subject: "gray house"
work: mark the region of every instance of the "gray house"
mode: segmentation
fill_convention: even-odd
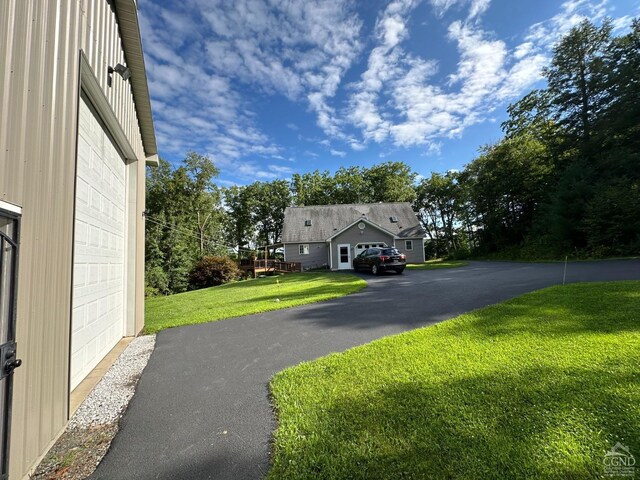
[[[301,262],[304,269],[326,267],[332,270],[352,269],[352,259],[365,249],[378,246],[393,246],[406,255],[407,263],[419,263],[425,261],[424,250],[424,241],[425,233],[409,203],[405,202],[390,203],[331,205],[300,207],[288,207],[285,212],[282,240],[284,248],[285,261]]]

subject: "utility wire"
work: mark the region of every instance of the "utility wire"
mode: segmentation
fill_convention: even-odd
[[[177,227],[161,221],[151,218],[149,214],[145,212],[144,217],[146,220],[169,229],[190,237],[200,241],[201,239],[200,235],[196,232],[187,228],[183,227]],[[228,245],[216,242],[210,239],[204,238],[208,245],[213,245],[228,248],[240,252],[240,250],[248,252],[256,252],[252,249]]]

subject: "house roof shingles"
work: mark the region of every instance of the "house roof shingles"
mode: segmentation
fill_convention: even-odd
[[[360,218],[364,218],[401,238],[407,238],[424,237],[425,233],[418,220],[415,213],[408,202],[400,202],[396,203],[354,204],[307,206],[303,207],[286,207],[282,239],[283,243],[323,242]],[[305,226],[305,220],[311,220],[311,226]],[[390,217],[397,217],[397,222],[392,222]]]

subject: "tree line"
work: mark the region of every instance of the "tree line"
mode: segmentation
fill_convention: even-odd
[[[640,20],[634,19],[630,33],[614,37],[610,20],[597,27],[586,20],[574,28],[554,47],[552,60],[543,73],[548,86],[532,91],[508,107],[508,119],[502,124],[503,138],[495,144],[480,147],[479,155],[459,172],[435,173],[417,182],[418,176],[404,162],[387,162],[369,167],[342,167],[333,174],[325,170],[293,175],[290,181],[275,180],[225,188],[215,185],[218,170],[209,158],[191,151],[176,169],[164,160],[147,172],[146,275],[150,293],[174,293],[190,289],[190,273],[197,261],[207,255],[250,255],[257,247],[277,243],[281,236],[286,206],[404,201],[411,202],[427,233],[427,256],[474,256],[540,259],[573,255],[605,256],[637,254],[640,250]]]
[[[415,183],[416,174],[403,162],[386,162],[369,168],[359,167],[340,168],[333,176],[326,170],[293,175],[291,180],[258,181],[248,185],[223,188],[214,183],[219,171],[209,157],[190,151],[180,166],[175,168],[161,158],[159,166],[147,168],[146,243],[146,281],[149,294],[164,294],[182,292],[194,285],[190,274],[201,257],[213,255],[243,257],[260,254],[262,248],[279,242],[282,234],[285,207],[325,204],[401,201],[413,202],[416,198]]]
[[[418,186],[418,207],[437,254],[475,255],[525,259],[558,258],[564,255],[612,256],[637,254],[640,250],[640,21],[635,19],[628,34],[613,37],[611,22],[607,20],[599,27],[585,20],[570,31],[554,48],[551,63],[543,72],[547,82],[547,88],[532,91],[508,108],[509,118],[501,125],[505,136],[495,144],[482,147],[478,156],[460,172],[433,175]]]

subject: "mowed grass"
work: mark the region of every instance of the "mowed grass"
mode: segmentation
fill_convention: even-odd
[[[517,479],[570,479],[601,478],[604,473],[604,454],[620,441],[638,458],[640,446],[640,282],[632,282],[578,284],[545,289],[426,328],[387,338],[282,371],[272,379],[271,388],[278,419],[272,466],[268,479]]]
[[[163,297],[148,298],[145,303],[145,332],[150,333],[177,326],[214,321],[239,316],[281,309],[335,298],[356,292],[366,286],[366,282],[358,277],[348,274],[322,272],[324,273],[301,273],[255,279]]]
[[[433,260],[429,260],[423,263],[411,264],[407,264],[406,268],[412,270],[429,270],[447,268],[451,268],[460,267],[468,265],[468,262],[459,260],[453,260],[435,259]]]

